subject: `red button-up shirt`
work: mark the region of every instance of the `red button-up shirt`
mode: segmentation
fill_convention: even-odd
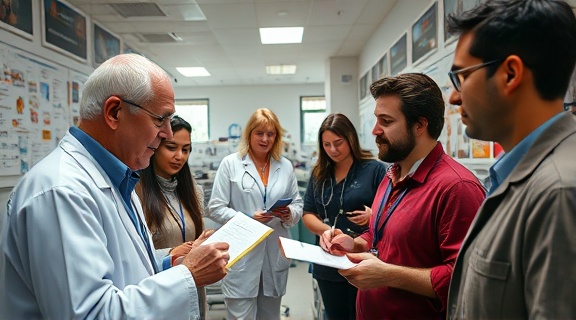
[[[438,298],[430,298],[400,289],[385,287],[367,290],[359,290],[357,297],[357,319],[415,319],[419,318],[434,319],[444,319],[446,315],[446,307],[448,290],[452,269],[461,244],[474,217],[484,198],[485,192],[477,178],[468,170],[444,153],[439,142],[423,161],[413,175],[395,184],[392,190],[392,196],[384,207],[388,207],[407,185],[407,191],[391,215],[376,246],[379,258],[383,261],[395,265],[419,268],[432,268],[430,280]],[[361,237],[371,245],[374,235],[374,225],[381,203],[391,179],[385,178],[380,185],[372,206],[373,212],[369,230]],[[380,216],[380,226],[387,215],[386,209]]]

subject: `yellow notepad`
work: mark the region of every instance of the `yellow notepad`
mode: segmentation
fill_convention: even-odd
[[[230,259],[226,267],[227,268],[231,267],[267,237],[271,233],[273,232],[273,229],[243,214],[237,214],[209,237],[202,245],[217,242],[225,242],[229,244],[229,251]]]

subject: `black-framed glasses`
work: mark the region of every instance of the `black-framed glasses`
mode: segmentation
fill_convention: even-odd
[[[171,114],[166,116],[161,116],[157,114],[152,112],[145,108],[129,100],[120,98],[122,101],[140,109],[147,113],[147,114],[155,120],[154,125],[158,128],[162,127],[168,122],[169,122],[174,115],[174,113]]]
[[[456,91],[460,92],[461,84],[463,81],[465,76],[469,75],[475,71],[493,64],[503,61],[503,58],[494,60],[479,64],[468,67],[461,69],[448,72],[449,77]]]
[[[564,107],[565,111],[570,111],[571,107],[575,107],[576,105],[576,101],[572,101],[574,102],[564,103]],[[576,110],[572,111],[571,110],[572,114],[576,115]]]

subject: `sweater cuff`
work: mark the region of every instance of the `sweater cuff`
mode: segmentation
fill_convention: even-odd
[[[166,256],[162,259],[162,270],[166,270],[172,267],[172,256],[170,255]]]

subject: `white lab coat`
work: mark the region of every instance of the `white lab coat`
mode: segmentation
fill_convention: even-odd
[[[224,157],[216,174],[211,197],[208,207],[208,216],[212,219],[223,224],[237,214],[245,214],[252,217],[255,211],[265,208],[270,208],[278,199],[287,198],[292,198],[293,202],[289,205],[292,215],[289,221],[282,223],[279,218],[274,218],[266,224],[274,230],[269,236],[232,267],[222,282],[223,295],[227,298],[255,298],[258,294],[260,275],[262,274],[264,296],[279,297],[285,295],[290,260],[283,257],[280,251],[278,241],[279,236],[291,238],[289,228],[295,225],[302,216],[303,202],[299,194],[296,177],[291,162],[283,157],[278,161],[271,159],[269,172],[268,185],[265,189],[253,161],[248,155],[243,158],[237,153]],[[266,194],[266,203],[264,204],[264,190]]]
[[[15,187],[8,204],[6,223],[1,226],[0,241],[0,319],[200,319],[196,286],[190,272],[185,266],[178,266],[154,275],[153,269],[145,248],[121,201],[120,196],[103,170],[75,137],[68,132],[54,151],[35,166]],[[140,217],[144,219],[138,198],[133,191],[132,200]]]

